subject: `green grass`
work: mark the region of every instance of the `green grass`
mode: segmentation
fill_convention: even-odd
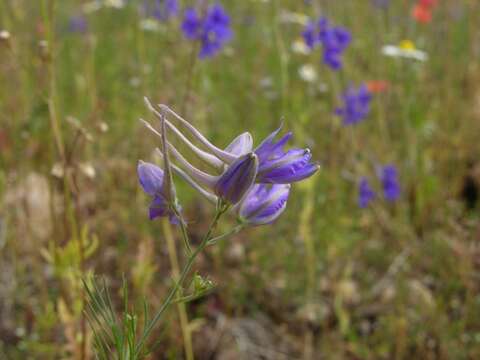
[[[152,309],[159,307],[170,286],[170,264],[160,222],[149,222],[146,212],[148,199],[141,193],[136,176],[137,159],[151,160],[159,141],[138,122],[139,117],[153,120],[143,102],[143,96],[168,105],[202,130],[214,143],[225,147],[239,132],[251,131],[257,144],[283,120],[285,129],[294,131],[294,144],[310,147],[322,170],[306,183],[294,185],[287,210],[274,225],[249,229],[211,249],[193,267],[218,285],[215,292],[187,306],[190,321],[197,325],[192,335],[197,359],[205,358],[214,350],[202,339],[219,337],[214,314],[221,313],[233,327],[239,319],[266,319],[268,332],[282,336],[282,343],[260,343],[261,348],[288,349],[289,358],[362,359],[472,359],[480,357],[479,228],[478,208],[468,211],[460,193],[468,175],[479,185],[480,119],[479,4],[475,1],[441,1],[430,24],[418,24],[409,16],[413,1],[391,0],[388,9],[380,10],[366,0],[314,1],[311,7],[300,1],[222,1],[231,16],[235,35],[225,51],[210,60],[195,59],[196,44],[183,39],[178,18],[160,25],[158,33],[141,30],[137,0],[120,9],[102,9],[87,15],[89,28],[86,34],[67,32],[69,17],[80,12],[82,1],[0,0],[0,29],[9,30],[11,38],[0,43],[0,359],[40,359],[81,358],[82,300],[81,275],[94,274],[105,277],[120,311],[123,274],[129,283],[131,302],[140,307],[145,296]],[[321,63],[320,48],[307,56],[291,52],[291,44],[300,37],[303,26],[279,20],[286,10],[318,17],[320,8],[336,24],[348,27],[354,39],[344,56],[344,70],[335,73]],[[356,127],[344,127],[333,113],[343,89],[370,80],[386,80],[390,85],[386,92],[374,95],[370,116]],[[379,165],[394,163],[399,169],[403,196],[393,205],[379,199],[366,210],[357,207],[357,181],[362,175],[374,179]],[[215,210],[179,180],[176,187],[197,246]],[[183,344],[177,313],[173,307],[155,333],[158,346],[155,358],[183,358]],[[430,56],[425,63],[382,56],[381,46],[398,43],[408,38]],[[63,163],[53,128],[57,121],[61,135],[66,177],[52,176],[53,165]],[[319,79],[312,84],[298,77],[299,67],[307,63],[314,65]],[[93,179],[84,174],[85,164],[96,169]],[[220,224],[220,231],[232,228],[234,218]],[[78,250],[83,242],[93,244],[88,252]],[[93,355],[87,342],[85,358]],[[180,232],[175,232],[182,255]],[[47,189],[50,195],[35,203]],[[39,43],[48,39],[47,49]]]

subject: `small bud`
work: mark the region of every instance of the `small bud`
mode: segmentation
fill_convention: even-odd
[[[224,200],[232,204],[235,204],[243,198],[245,194],[252,186],[255,180],[258,170],[258,158],[253,152],[240,157],[232,163],[220,177],[215,186],[215,193]]]
[[[193,294],[195,297],[203,294],[209,291],[214,288],[214,284],[211,280],[203,278],[200,274],[195,274],[193,280]]]

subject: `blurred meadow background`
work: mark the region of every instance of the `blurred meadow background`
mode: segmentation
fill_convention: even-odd
[[[187,359],[189,335],[196,359],[479,359],[480,353],[480,222],[478,201],[480,180],[480,2],[476,0],[243,0],[218,0],[230,20],[231,36],[215,53],[200,57],[201,41],[186,38],[182,25],[187,7],[205,10],[215,2],[185,1],[169,12],[163,1],[77,0],[0,0],[0,359],[93,359],[92,332],[84,316],[85,298],[82,280],[93,275],[104,278],[119,314],[123,304],[122,285],[126,280],[130,310],[141,309],[144,298],[153,310],[159,307],[172,284],[171,277],[185,261],[179,230],[162,220],[149,221],[147,211],[148,199],[139,186],[136,172],[137,160],[155,161],[154,150],[160,141],[139,122],[140,117],[156,122],[144,104],[143,96],[167,105],[200,129],[215,144],[224,147],[240,132],[250,131],[256,144],[281,124],[293,132],[295,145],[309,147],[322,168],[311,178],[293,186],[287,209],[274,224],[249,228],[199,255],[193,269],[216,285],[213,291],[193,302],[171,307],[154,332],[156,345],[149,359]],[[175,181],[195,247],[206,230],[215,209],[181,181]],[[341,53],[341,65],[329,63],[326,43],[308,44],[308,25],[322,17],[352,37]],[[220,233],[236,225],[233,215],[220,223]],[[355,101],[357,88],[365,97]]]

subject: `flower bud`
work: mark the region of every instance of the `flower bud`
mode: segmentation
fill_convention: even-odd
[[[249,153],[240,157],[231,164],[219,178],[216,183],[214,188],[215,194],[231,204],[235,204],[243,198],[245,194],[252,186],[255,180],[258,170],[258,157],[253,153]]]

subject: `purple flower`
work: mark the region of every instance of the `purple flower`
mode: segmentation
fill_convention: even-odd
[[[359,188],[358,203],[360,208],[366,208],[369,204],[375,197],[375,193],[371,187],[370,186],[367,178],[363,176],[360,180],[359,184]]]
[[[339,70],[342,66],[342,54],[351,42],[351,33],[345,28],[331,26],[326,18],[322,17],[316,22],[309,22],[306,26],[302,34],[302,35],[307,46],[311,49],[318,45],[322,45],[323,51],[323,62],[334,70]]]
[[[214,4],[208,8],[204,17],[200,17],[196,10],[193,8],[189,8],[185,10],[184,19],[182,25],[182,30],[186,38],[190,40],[196,40],[201,42],[201,48],[199,54],[200,58],[212,57],[221,50],[224,45],[231,39],[233,33],[230,27],[230,19],[228,15],[220,4]]]
[[[343,118],[343,125],[349,125],[356,124],[365,119],[368,114],[370,110],[370,104],[372,96],[366,85],[362,85],[357,89],[351,87],[343,94],[342,98],[344,103],[343,106],[336,109],[335,113]]]
[[[171,209],[167,199],[168,197],[164,188],[164,171],[156,165],[146,162],[140,161],[137,167],[137,172],[140,184],[145,192],[153,198],[149,208],[149,218],[152,220],[158,217],[164,217],[168,216],[172,224],[177,224],[179,221]]]
[[[196,155],[204,162],[222,172],[220,175],[212,175],[205,172],[192,165],[174,146],[167,142],[168,151],[181,167],[172,164],[171,169],[184,179],[210,201],[215,201],[217,196],[233,204],[238,203],[254,183],[275,184],[288,184],[302,180],[312,175],[318,170],[319,166],[311,161],[311,154],[309,149],[294,148],[287,151],[284,147],[293,134],[287,133],[278,140],[274,140],[280,131],[281,127],[269,135],[256,149],[252,151],[253,140],[248,132],[242,134],[237,137],[224,149],[219,148],[206,139],[200,132],[187,121],[166,106],[161,104],[160,107],[165,114],[173,115],[187,131],[211,153],[203,151],[191,142],[169,121],[165,119],[165,125]],[[162,116],[147,100],[147,104],[157,117],[162,118]],[[144,122],[148,128],[161,137],[162,135],[148,123]]]
[[[270,185],[266,184],[256,184],[249,191],[239,205],[237,209],[240,220],[243,223],[253,226],[269,224],[275,220],[282,214],[286,207],[291,185],[289,184],[274,184]]]
[[[373,5],[378,8],[385,9],[387,9],[388,8],[390,4],[390,0],[372,0]]]
[[[224,200],[232,204],[238,203],[252,186],[255,181],[258,169],[258,157],[253,153],[248,153],[240,157],[227,168],[221,176],[217,180],[214,188],[215,194]]]
[[[88,25],[87,20],[84,15],[75,15],[77,16],[72,16],[69,20],[68,29],[70,32],[77,33],[86,33],[88,29]]]
[[[398,178],[398,174],[397,170],[395,166],[390,164],[385,166],[381,169],[381,173],[380,176],[382,184],[384,196],[386,200],[393,202],[399,198],[401,192]]]
[[[317,36],[315,24],[313,22],[309,22],[306,26],[302,34],[302,36],[306,45],[312,50],[315,46],[317,42]]]
[[[179,7],[178,0],[144,0],[143,5],[143,12],[145,17],[152,17],[160,21],[167,21],[169,18],[177,16],[179,12]]]
[[[266,138],[255,150],[259,160],[259,168],[256,182],[261,183],[286,184],[299,181],[309,177],[319,169],[319,165],[311,162],[311,153],[309,149],[305,149],[295,148],[285,151],[284,146],[292,136],[291,132],[287,133],[277,141],[274,140],[281,128],[280,127]]]

